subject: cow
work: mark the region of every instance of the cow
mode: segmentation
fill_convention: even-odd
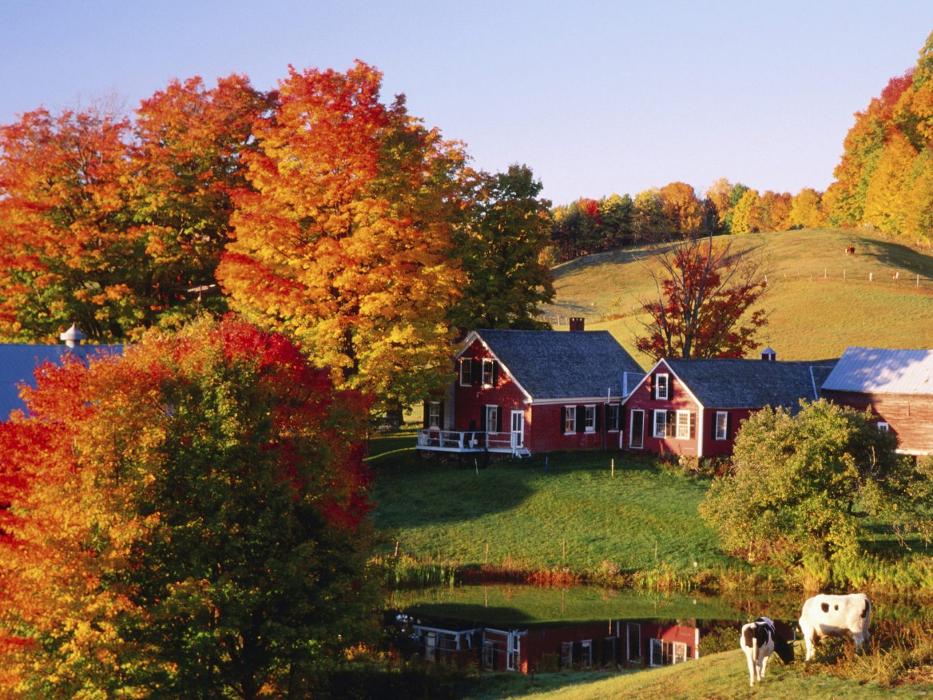
[[[759,617],[754,622],[746,624],[742,627],[740,634],[740,647],[746,656],[749,672],[750,686],[754,687],[755,682],[764,678],[769,658],[772,652],[776,652],[784,663],[792,663],[794,656],[793,647],[776,632],[775,625],[771,619],[766,617]]]
[[[871,611],[871,605],[867,595],[860,593],[844,595],[836,595],[820,594],[805,600],[799,622],[806,646],[805,662],[811,660],[815,653],[815,644],[821,637],[843,635],[851,632],[855,643],[856,650],[860,649],[862,644],[870,638],[869,628]]]
[[[855,247],[853,246],[849,246],[845,248],[845,254],[850,255],[854,255],[856,251]]]

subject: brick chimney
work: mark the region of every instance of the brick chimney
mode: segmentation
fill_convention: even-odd
[[[584,317],[570,317],[569,322],[570,331],[575,332],[583,332],[585,329],[585,321]]]
[[[764,361],[768,361],[772,362],[776,361],[776,351],[769,347],[767,347],[761,351],[761,359]]]

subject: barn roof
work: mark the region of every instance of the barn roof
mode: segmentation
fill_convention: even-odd
[[[856,347],[848,347],[823,385],[823,389],[864,393],[879,393],[933,395],[933,349],[908,350]]]
[[[767,405],[795,408],[801,399],[814,400],[818,398],[820,385],[836,360],[796,361],[773,361],[725,358],[720,359],[680,360],[664,360],[674,373],[683,381],[705,408],[760,408]]]
[[[0,344],[0,420],[7,420],[11,412],[16,409],[24,409],[25,405],[19,397],[19,385],[24,383],[35,387],[34,370],[45,362],[60,363],[67,354],[85,360],[98,354],[113,354],[122,352],[122,345],[81,345],[74,347],[58,345]]]
[[[477,330],[476,334],[502,363],[508,371],[534,400],[586,397],[605,397],[608,391],[614,399],[621,397],[624,372],[628,372],[628,390],[632,389],[644,375],[644,371],[608,331],[537,331],[515,330]]]

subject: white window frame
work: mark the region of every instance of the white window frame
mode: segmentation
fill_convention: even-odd
[[[644,449],[644,431],[645,413],[643,409],[632,409],[630,412],[629,449]],[[636,414],[639,414],[641,423],[641,445],[635,445],[633,441],[635,434],[634,427],[636,424]]]
[[[690,410],[677,410],[675,420],[675,439],[682,440],[690,440]],[[681,419],[685,417],[686,418],[686,422],[684,434],[681,434]]]
[[[658,667],[663,666],[663,641],[658,638],[649,638],[649,667]],[[659,658],[655,659],[656,653]]]
[[[584,415],[584,433],[596,433],[596,404],[584,405],[585,410]]]
[[[577,405],[564,406],[563,425],[563,429],[564,435],[568,435],[575,434],[577,431],[576,421],[577,409]],[[571,423],[568,418],[572,419],[572,428],[568,431],[568,423]]]
[[[667,373],[659,373],[655,375],[655,399],[660,400],[667,400],[669,397],[670,375]],[[664,378],[663,387],[664,391],[662,396],[661,389],[661,378]]]
[[[439,429],[443,427],[440,424],[441,402],[437,401],[428,401],[428,429]]]
[[[654,409],[652,417],[652,437],[662,439],[666,438],[667,410],[665,409]],[[660,425],[660,433],[658,429],[659,423],[658,418],[659,414],[662,418]]]
[[[484,387],[492,387],[494,379],[494,360],[489,358],[483,358],[482,363],[481,382]],[[488,369],[488,373],[489,381],[487,381],[487,367]]]
[[[618,403],[607,404],[606,415],[607,432],[620,432],[621,428],[621,405]],[[611,423],[609,419],[610,409],[615,410],[615,420]]]
[[[686,643],[682,642],[672,642],[672,665],[685,662],[688,660]]]
[[[592,668],[593,664],[593,656],[592,639],[587,639],[585,640],[581,640],[580,644],[581,658],[581,667],[587,669]]]
[[[486,433],[498,433],[499,406],[495,404],[487,404],[484,406],[485,416]],[[495,420],[490,428],[490,409],[494,409]]]
[[[878,421],[876,424],[877,429],[882,432],[889,432],[890,428],[889,424],[885,421]]]
[[[472,358],[460,358],[459,386],[463,387],[472,386],[472,366],[473,362]],[[469,379],[464,382],[464,367],[469,368]]]
[[[728,411],[716,411],[715,418],[715,440],[723,441],[728,439]]]

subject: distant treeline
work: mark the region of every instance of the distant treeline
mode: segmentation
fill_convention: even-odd
[[[644,191],[635,196],[614,194],[598,200],[582,198],[568,205],[553,208],[552,240],[554,261],[561,262],[582,255],[633,245],[658,242],[699,234],[716,233],[743,233],[770,230],[785,230],[824,225],[828,220],[822,206],[822,194],[810,188],[805,188],[795,195],[767,191],[761,193],[740,183],[732,183],[721,177],[710,187],[702,199],[687,183],[677,182]]]

